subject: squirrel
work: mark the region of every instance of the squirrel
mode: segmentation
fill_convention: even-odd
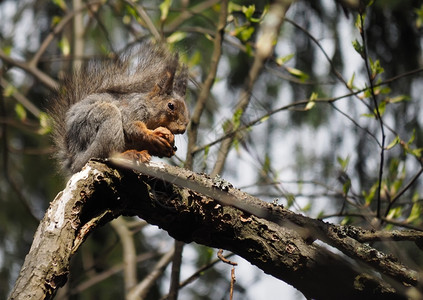
[[[162,157],[170,157],[175,154],[174,135],[184,133],[189,121],[189,113],[184,99],[186,91],[188,74],[186,66],[180,63],[177,54],[172,54],[162,45],[155,45],[150,42],[145,42],[140,45],[132,48],[112,60],[103,60],[94,59],[85,64],[71,76],[66,78],[54,97],[50,111],[53,121],[53,140],[57,149],[55,156],[65,171],[76,173],[92,158],[105,158],[120,152],[124,157],[143,162],[149,161],[152,155]]]

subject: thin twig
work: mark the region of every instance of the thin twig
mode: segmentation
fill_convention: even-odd
[[[223,262],[230,265],[235,266],[239,265],[238,264],[238,263],[231,261],[223,256],[223,249],[219,249],[217,253],[218,258]]]
[[[232,266],[231,273],[230,292],[230,300],[234,299],[233,298],[233,294],[235,282],[236,282],[235,277],[235,266],[239,265],[238,264],[229,260],[223,256],[223,249],[219,249],[218,253],[217,254],[218,258],[225,263],[230,265]]]
[[[129,295],[132,288],[136,286],[137,282],[137,275],[136,252],[134,238],[131,232],[128,228],[123,218],[117,218],[110,222],[112,226],[118,235],[121,241],[123,253],[124,271],[124,278],[125,294],[127,299],[129,299]]]
[[[391,208],[396,201],[413,185],[423,172],[423,166],[404,187],[393,197],[389,203],[385,213],[385,218],[388,215]]]
[[[369,62],[369,58],[367,50],[367,41],[364,26],[364,21],[363,14],[361,13],[359,14],[360,20],[360,32],[363,42],[363,59],[364,59],[370,86],[370,90],[374,106],[375,106],[374,111],[375,111],[377,120],[379,120],[379,123],[381,131],[381,141],[380,145],[381,149],[380,154],[380,162],[378,179],[377,198],[377,218],[380,218],[381,200],[381,191],[383,172],[384,159],[385,143],[386,136],[384,130],[384,124],[379,109],[378,104],[374,90],[374,79],[370,69]]]
[[[332,71],[339,80],[351,91],[353,91],[348,86],[347,82],[346,81],[342,76],[340,72],[338,72],[332,60],[326,52],[321,44],[308,30],[301,26],[299,24],[288,18],[285,18],[285,21],[291,24],[305,33],[317,46],[321,51],[330,65]]]
[[[158,279],[163,273],[168,264],[171,262],[174,254],[174,249],[172,248],[171,250],[164,254],[160,260],[156,264],[151,272],[137,285],[132,289],[128,296],[127,300],[132,300],[145,299],[146,295],[150,288]]]
[[[190,276],[179,284],[179,289],[181,289],[194,281],[199,278],[203,275],[205,271],[213,267],[222,260],[218,258],[203,266],[197,270]],[[165,295],[160,298],[160,300],[167,300],[169,295]],[[228,258],[234,255],[234,253],[230,253],[223,257]]]
[[[235,272],[235,267],[233,266],[231,270],[231,275],[230,292],[230,300],[233,300],[233,296],[235,281],[236,283]]]

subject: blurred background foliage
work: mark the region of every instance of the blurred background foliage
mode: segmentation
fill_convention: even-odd
[[[291,5],[276,45],[273,58],[267,62],[252,94],[250,105],[240,121],[244,125],[256,120],[261,121],[238,134],[222,176],[236,186],[267,201],[276,201],[293,210],[332,222],[357,225],[378,229],[407,228],[422,230],[422,185],[421,181],[423,136],[422,111],[422,60],[423,2],[418,0],[361,2],[361,7],[350,6],[356,1],[300,0]],[[187,101],[193,109],[201,86],[209,71],[220,1],[139,1],[135,4],[131,1],[1,0],[0,5],[0,75],[1,79],[0,112],[0,204],[0,298],[4,298],[12,286],[32,242],[33,234],[49,203],[64,186],[65,182],[50,158],[53,150],[49,136],[47,108],[52,85],[68,74],[83,61],[95,56],[107,57],[152,36],[143,13],[149,17],[157,31],[171,47],[179,51],[182,60],[189,66],[191,79]],[[267,1],[240,1],[230,1],[228,19],[216,81],[201,121],[198,145],[204,149],[196,153],[194,171],[210,172],[217,156],[217,146],[207,145],[224,134],[225,124],[236,119],[235,105],[254,58],[254,44],[260,24],[269,7]],[[119,238],[111,226],[106,225],[91,236],[73,260],[69,283],[61,292],[61,299],[107,299],[123,297],[122,254]],[[140,220],[128,218],[126,223],[133,233],[139,260],[138,275],[142,280],[172,243],[166,233],[144,224]],[[200,279],[183,289],[184,299],[219,299],[227,296],[229,276],[228,268],[216,267],[203,273]],[[183,277],[216,258],[213,249],[191,244],[184,252]],[[423,259],[415,248],[380,244],[416,267]],[[168,289],[169,271],[149,291],[148,299],[159,299]],[[183,160],[187,137],[176,138],[179,159]],[[237,292],[248,298],[248,282],[237,281]],[[42,80],[37,70],[46,74],[55,81]],[[255,271],[251,281],[258,281],[262,273]],[[382,127],[387,137],[382,145]],[[173,158],[172,163],[182,165],[180,160]],[[360,27],[365,31],[365,42],[360,32]],[[374,86],[374,95],[367,88]],[[383,153],[382,176],[380,170]]]

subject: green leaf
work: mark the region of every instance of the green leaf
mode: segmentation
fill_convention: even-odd
[[[127,15],[124,16],[123,19],[124,24],[129,24],[131,20],[131,16],[137,20],[139,20],[139,17],[137,12],[134,8],[134,7],[130,5],[126,5],[125,8],[125,12],[130,15],[129,16]]]
[[[380,62],[378,59],[375,61],[373,61],[369,56],[370,67],[371,71],[371,75],[372,79],[376,78],[376,76],[384,72],[384,69],[381,67]]]
[[[230,128],[230,126],[231,122],[229,120],[225,120],[222,124],[222,128],[224,132],[227,132]]]
[[[382,116],[384,113],[386,109],[386,101],[381,101],[378,106],[378,110],[380,115]],[[376,112],[375,110],[375,115],[377,115]]]
[[[51,23],[52,27],[56,26],[62,19],[62,17],[58,16],[54,16],[51,21]]]
[[[287,201],[287,208],[291,207],[294,204],[295,200],[295,196],[293,194],[289,193],[285,193],[285,195],[284,195]]]
[[[396,136],[394,140],[388,145],[386,146],[386,150],[390,150],[391,149],[399,143],[400,143],[400,139],[399,136]]]
[[[362,22],[363,24],[365,23],[366,15],[367,14],[358,14],[355,21],[355,26],[361,33],[362,29]]]
[[[70,44],[68,39],[64,36],[63,37],[59,42],[59,46],[64,56],[68,56],[70,53]]]
[[[159,6],[161,12],[161,16],[160,18],[161,22],[163,22],[167,19],[170,7],[172,3],[172,0],[164,0]]]
[[[250,20],[249,21],[253,23],[257,23],[261,22],[261,18],[252,18],[254,17],[250,18]]]
[[[242,11],[243,7],[241,5],[237,4],[232,1],[230,1],[228,5],[228,12],[230,13],[234,12],[238,12]]]
[[[399,179],[394,181],[391,188],[390,193],[392,194],[396,194],[399,190],[403,184],[403,178],[399,178]],[[404,175],[404,172],[401,174]]]
[[[290,67],[286,67],[286,70],[292,75],[298,78],[302,81],[304,81],[308,79],[309,77],[306,73],[302,72],[302,71],[295,68]]]
[[[259,120],[259,123],[262,123],[268,120],[269,119],[269,115],[267,115],[263,117]]]
[[[322,219],[326,214],[325,215],[325,210],[320,210],[316,217],[316,219]]]
[[[233,140],[233,146],[236,151],[239,152],[240,148],[240,141],[237,137],[236,135]]]
[[[240,36],[241,40],[245,42],[248,41],[253,34],[255,30],[255,28],[253,27],[249,27],[247,28],[246,28],[240,32]]]
[[[309,101],[305,107],[306,112],[307,110],[311,110],[315,105],[315,101]]]
[[[416,21],[415,23],[417,28],[421,28],[423,23],[423,3],[420,7],[420,8],[414,10],[415,14],[416,12],[417,18],[416,16]]]
[[[241,119],[243,111],[240,109],[239,109],[234,113],[233,118],[234,129],[236,130],[239,126],[241,122]]]
[[[402,211],[402,207],[396,207],[391,209],[386,217],[388,219],[395,219],[401,216]]]
[[[389,94],[391,92],[391,88],[387,86],[383,87],[379,87],[381,86],[377,87],[374,87],[374,91],[375,95],[384,94]]]
[[[362,116],[372,118],[377,118],[377,110],[379,113],[381,117],[385,112],[386,110],[386,106],[387,102],[384,100],[378,104],[378,107],[376,111],[376,108],[374,109],[372,114],[370,113],[360,115]]]
[[[255,6],[254,4],[247,7],[245,6],[242,7],[242,11],[246,17],[247,20],[250,20],[252,17],[255,11]]]
[[[249,44],[247,44],[245,45],[246,49],[246,54],[251,57],[253,57],[254,53],[252,46]]]
[[[234,35],[244,42],[248,41],[254,32],[255,31],[254,27],[250,26],[241,26],[237,28],[232,32],[232,35]]]
[[[210,147],[211,146],[206,146],[204,149],[204,159],[203,157],[204,161],[206,161],[209,153]]]
[[[343,171],[347,170],[348,165],[350,160],[350,156],[348,155],[344,160],[343,158],[339,156],[338,155],[337,160],[341,167]]]
[[[404,101],[409,101],[410,99],[410,97],[406,95],[401,95],[391,98],[389,98],[386,100],[390,103],[398,103]]]
[[[367,98],[371,97],[372,96],[371,91],[370,87],[369,89],[368,87],[364,92],[364,97]]]
[[[422,208],[420,204],[418,203],[414,203],[411,210],[410,214],[405,222],[410,223],[414,221],[419,219],[422,213]]]
[[[416,131],[414,127],[412,135],[409,140],[408,139],[407,145],[409,145],[414,142],[416,135]]]
[[[365,57],[364,52],[365,54],[364,49],[364,48],[357,40],[353,40],[355,41],[352,41],[352,44],[356,52],[364,59]]]
[[[262,13],[259,19],[253,18],[250,19],[251,22],[253,22],[257,23],[262,21],[267,14],[269,10],[270,5],[268,2],[264,7],[262,11]]]
[[[276,58],[276,60],[275,60],[278,65],[281,66],[293,58],[296,55],[293,53],[291,54],[289,54],[285,56]]]
[[[19,120],[23,121],[26,120],[27,117],[27,113],[23,105],[19,103],[18,102],[15,106],[15,112]]]
[[[352,223],[353,219],[352,221],[352,218],[347,216],[348,217],[346,217],[341,221],[341,225],[345,225],[344,226]]]
[[[180,41],[186,38],[187,34],[186,32],[177,31],[173,33],[168,37],[167,37],[166,41],[170,44],[172,44]]]
[[[311,202],[308,202],[302,209],[303,212],[308,212],[310,211],[312,207]]]
[[[416,157],[419,158],[421,158],[421,154],[423,150],[423,148],[419,148],[411,150],[411,152],[410,153]]]
[[[314,92],[312,92],[312,93],[309,99],[311,100],[307,103],[307,104],[305,108],[306,112],[308,110],[311,110],[315,105],[316,104],[315,101],[318,97],[318,93]]]
[[[6,46],[2,46],[1,48],[6,55],[10,56],[11,53],[13,48],[11,47],[13,46],[7,45]]]
[[[39,120],[40,128],[38,131],[39,134],[44,135],[50,133],[52,128],[51,127],[51,121],[49,115],[43,112],[41,112],[39,116]]]
[[[4,88],[3,94],[5,97],[9,97],[13,95],[15,91],[16,90],[14,86],[10,84],[8,84],[5,89]]]
[[[266,154],[265,157],[264,164],[263,162],[262,169],[262,173],[265,177],[268,174],[271,169],[271,163],[269,155]]]
[[[343,191],[344,195],[347,195],[349,191],[349,190],[351,187],[351,181],[349,180],[347,181],[343,184]]]
[[[369,192],[367,192],[363,191],[363,195],[365,200],[365,202],[367,206],[370,205],[373,200],[376,193],[377,187],[378,186],[376,182],[370,189]]]
[[[59,7],[64,11],[67,10],[67,6],[65,1],[63,0],[53,0],[52,2]]]
[[[348,81],[347,84],[348,88],[352,89],[355,88],[354,85],[355,75],[355,71],[352,76]]]
[[[190,58],[188,62],[188,66],[193,67],[198,65],[202,60],[202,56],[200,52],[201,51],[196,50]]]
[[[373,114],[367,113],[365,114],[361,114],[361,116],[369,118],[375,118],[375,115]]]

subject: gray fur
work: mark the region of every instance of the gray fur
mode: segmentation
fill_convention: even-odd
[[[162,46],[155,46],[150,43],[145,43],[137,47],[131,49],[116,59],[103,61],[99,60],[93,60],[89,62],[64,81],[54,100],[50,112],[54,121],[53,137],[57,150],[56,156],[64,169],[73,172],[79,171],[90,158],[105,158],[116,152],[121,152],[132,149],[141,151],[146,141],[137,140],[137,121],[143,122],[149,130],[153,130],[160,126],[166,127],[174,134],[184,133],[189,119],[188,111],[184,100],[187,78],[186,67],[180,65],[177,55],[173,55]],[[176,108],[173,112],[168,107],[170,102]]]

